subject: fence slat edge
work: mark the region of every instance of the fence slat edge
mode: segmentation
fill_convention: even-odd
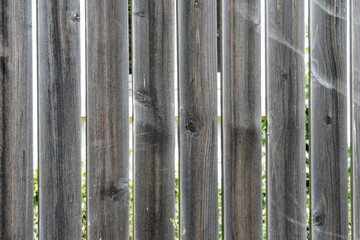
[[[218,193],[217,170],[217,85],[217,77],[216,73],[217,65],[217,49],[216,36],[217,32],[216,9],[216,0],[204,1],[195,1],[186,0],[178,2],[178,45],[179,106],[179,132],[180,154],[180,233],[186,232],[182,239],[218,239]]]
[[[39,161],[39,239],[81,239],[81,138],[80,85],[80,26],[79,21],[80,17],[80,0],[60,0],[58,1],[38,1],[38,81]]]
[[[261,1],[238,1],[239,3],[229,0],[224,0],[221,7],[222,11],[222,23],[221,27],[222,49],[222,132],[223,198],[223,236],[227,239],[262,239],[262,188],[261,141],[262,137],[261,122],[261,73]]]
[[[267,144],[266,152],[267,160],[267,239],[306,239],[306,220],[305,143],[305,72],[304,59],[305,51],[304,40],[305,36],[304,15],[304,2],[296,0],[286,1],[268,0],[266,22],[266,86]]]
[[[33,125],[32,72],[32,5],[31,1],[9,0],[0,2],[0,9],[1,17],[0,24],[1,28],[0,37],[0,239],[21,239],[28,240],[33,239],[33,208],[34,204],[33,193]]]
[[[348,238],[348,179],[347,160],[348,156],[347,141],[347,85],[346,50],[347,45],[346,38],[347,0],[329,1],[326,9],[314,0],[310,0],[310,29],[309,33],[310,41],[310,114],[309,124],[310,130],[310,169],[311,235],[312,239],[329,239]]]
[[[95,0],[86,0],[86,46],[87,106],[87,223],[87,236],[88,240],[109,239],[129,239],[129,90],[128,15],[128,0],[99,1]]]
[[[175,0],[161,0],[159,1],[132,1],[132,31],[133,81],[133,98],[134,120],[133,130],[134,148],[134,239],[175,239],[175,229],[172,222],[175,218],[175,132],[174,87],[175,75],[174,71],[175,63]]]

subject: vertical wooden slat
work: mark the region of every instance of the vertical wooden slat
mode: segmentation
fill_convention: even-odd
[[[175,135],[174,89],[175,31],[174,15],[175,11],[173,0],[137,0],[132,2],[132,31],[133,77],[134,141],[134,239],[175,239],[175,230],[171,220],[175,218],[175,181],[174,177],[175,155]]]
[[[310,168],[311,198],[311,233],[312,239],[348,239],[348,200],[347,143],[347,104],[346,99],[347,91],[346,48],[347,50],[346,32],[347,0],[332,0],[326,1],[310,0],[310,124],[310,158],[311,164]]]
[[[266,99],[267,127],[267,239],[306,239],[306,223],[305,146],[305,82],[304,59],[304,0],[268,0],[266,10],[266,78],[267,94]]]
[[[86,0],[86,16],[87,96],[87,211],[87,238],[91,240],[106,239],[129,239],[129,116],[129,96],[128,92],[129,72],[128,47],[128,0],[110,0],[106,1]]]
[[[261,100],[260,96],[261,86],[261,0],[223,0],[222,5],[222,90],[222,145],[223,167],[223,203],[224,209],[223,236],[227,239],[262,239],[262,182],[261,173],[262,169],[261,160]]]
[[[352,230],[352,239],[356,240],[360,238],[360,18],[359,20],[360,12],[360,0],[353,0],[351,3],[351,47],[350,51],[351,55],[351,126],[351,149],[352,171],[352,194],[351,192],[352,200],[352,222],[351,226]]]
[[[0,58],[0,239],[33,239],[33,182],[32,125],[32,40],[31,1],[15,0],[4,0],[0,2]]]
[[[39,150],[39,235],[40,239],[81,239],[81,173],[80,92],[80,62],[79,29],[79,0],[64,0],[54,1],[38,0],[38,70]]]
[[[203,1],[199,0],[184,0],[178,2],[178,21],[179,93],[180,106],[179,111],[180,169],[180,234],[186,233],[181,239],[218,239],[218,218],[217,153],[217,88],[216,84],[217,52],[216,36],[217,32],[216,17],[216,0]]]

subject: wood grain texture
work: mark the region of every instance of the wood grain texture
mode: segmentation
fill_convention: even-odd
[[[305,150],[305,103],[304,40],[305,36],[304,29],[304,2],[300,0],[268,0],[266,8],[266,83],[267,149],[267,239],[306,239],[306,192],[305,169],[306,165]]]
[[[311,207],[311,233],[312,239],[348,239],[348,182],[347,159],[348,152],[347,147],[347,67],[346,53],[347,45],[346,36],[347,0],[310,0],[310,7],[310,121],[310,161]]]
[[[33,152],[32,145],[33,143],[32,118],[32,32],[31,1],[19,0],[4,0],[0,2],[0,115],[0,239],[33,239]]]
[[[132,27],[133,81],[134,137],[134,239],[175,239],[175,229],[170,219],[175,219],[175,113],[174,107],[175,53],[175,0],[138,0],[132,2]]]
[[[352,217],[352,239],[356,240],[360,240],[360,18],[359,20],[360,12],[360,0],[353,0],[351,3],[351,47],[350,51],[351,55],[351,103],[351,149],[352,171],[352,194],[351,192],[352,200],[352,211],[351,209]]]
[[[87,239],[91,240],[106,239],[129,239],[129,95],[128,91],[129,71],[128,48],[128,0],[112,0],[106,1],[86,0],[86,29],[87,95],[87,203]]]
[[[178,2],[178,51],[179,101],[180,105],[179,112],[180,175],[180,234],[185,233],[182,239],[218,239],[218,194],[217,171],[217,90],[216,82],[217,54],[216,36],[217,32],[216,17],[216,0],[205,1],[201,0],[184,0]]]
[[[51,1],[39,0],[38,5],[38,69],[39,151],[39,239],[81,239],[81,137],[80,128],[81,124],[80,109],[80,80],[79,11],[79,0],[67,0]]]
[[[261,160],[261,94],[261,44],[261,0],[224,0],[221,7],[222,11],[222,31],[221,35],[222,41],[222,146],[223,172],[223,235],[225,239],[262,239],[262,180],[261,173],[262,169]]]

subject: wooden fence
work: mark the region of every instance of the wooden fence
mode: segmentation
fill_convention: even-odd
[[[305,110],[305,90],[308,84],[305,80],[305,6],[302,0],[222,0],[219,14],[216,0],[132,0],[131,36],[133,88],[133,111],[134,239],[175,239],[175,229],[170,219],[175,219],[175,80],[179,83],[179,125],[180,225],[181,239],[218,239],[219,232],[217,166],[217,90],[216,82],[218,59],[221,59],[222,93],[222,233],[224,239],[263,239],[262,201],[261,70],[261,26],[265,23],[266,89],[266,163],[267,239],[306,239],[308,230],[312,239],[349,239],[348,162],[347,130],[351,128],[351,219],[352,239],[360,239],[360,19],[360,0],[330,0],[309,0],[309,41],[310,45],[309,116],[308,125]],[[128,0],[86,0],[86,13],[80,13],[80,0],[37,1],[37,22],[32,23],[31,0],[1,0],[0,8],[0,239],[33,239],[33,134],[39,134],[39,236],[40,240],[57,239],[81,239],[81,206],[80,59],[80,19],[85,18],[86,24],[87,142],[87,238],[91,240],[129,239],[129,105],[128,92],[129,58],[129,35]],[[32,74],[32,25],[37,23],[38,133],[33,131]],[[306,127],[309,127],[310,186],[306,186]],[[306,188],[310,187],[310,230],[307,229],[306,206]],[[347,98],[351,99],[351,127],[347,123]],[[350,97],[348,93],[348,56],[350,60]],[[266,18],[261,19],[261,6],[265,2]],[[218,34],[221,40],[221,56],[217,50]],[[350,39],[350,57],[346,50]],[[216,28],[220,20],[221,32]],[[350,37],[346,32],[350,23]]]

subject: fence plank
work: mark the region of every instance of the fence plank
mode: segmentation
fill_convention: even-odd
[[[88,195],[87,202],[88,239],[129,239],[129,105],[128,82],[129,78],[128,41],[128,0],[112,0],[108,1],[86,0],[86,27],[87,79],[87,184]]]
[[[360,96],[360,58],[360,21],[358,17],[360,14],[360,2],[355,0],[351,2],[351,47],[350,51],[351,55],[351,103],[351,142],[352,176],[352,212],[352,239],[360,239],[360,169]]]
[[[33,183],[32,126],[32,54],[31,1],[13,0],[5,0],[0,2],[0,79],[0,239],[33,239]]]
[[[262,239],[262,182],[261,173],[262,169],[261,160],[261,100],[259,92],[261,91],[261,4],[260,0],[252,1],[244,0],[240,1],[226,0],[222,2],[222,87],[222,132],[223,186],[223,223],[224,229],[223,236],[227,239]]]
[[[39,235],[40,239],[81,239],[81,140],[80,125],[81,121],[80,112],[80,58],[79,35],[79,1],[68,0],[50,1],[40,0],[38,4],[38,64],[39,138]]]
[[[186,0],[178,2],[178,23],[179,85],[180,107],[179,112],[180,166],[180,234],[186,233],[181,239],[218,239],[218,218],[217,159],[217,102],[216,98],[217,92],[216,80],[217,58],[217,49],[216,36],[217,32],[216,17],[216,0],[204,1],[195,1]]]
[[[267,102],[266,106],[267,118],[267,223],[267,233],[268,239],[306,239],[306,209],[305,160],[305,83],[304,60],[304,2],[296,0],[268,0],[267,5],[266,22],[266,68]]]
[[[311,234],[313,239],[331,239],[348,238],[348,207],[347,136],[347,105],[346,94],[347,90],[346,51],[347,47],[346,34],[347,1],[341,0],[322,1],[312,0],[310,4],[310,67],[311,71],[310,86],[310,155],[311,167],[310,171],[311,193]]]
[[[175,29],[174,19],[175,9],[173,0],[132,1],[133,66],[134,116],[134,204],[134,239],[175,239],[175,232],[171,219],[175,219],[175,184],[174,180],[175,168],[175,135],[174,88],[175,45],[174,40]]]

